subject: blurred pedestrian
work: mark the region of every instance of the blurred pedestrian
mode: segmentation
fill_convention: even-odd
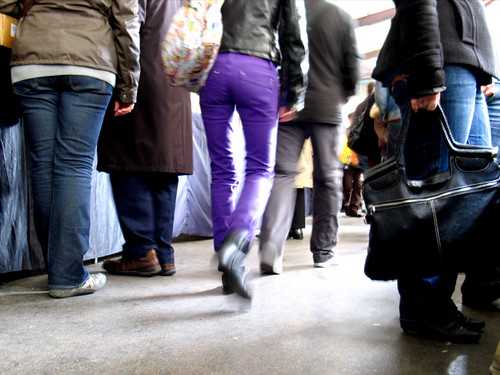
[[[313,180],[314,188],[312,213],[313,221],[310,247],[315,267],[328,267],[334,262],[334,249],[337,244],[338,216],[342,202],[342,185],[343,167],[338,158],[339,152],[339,138],[342,131],[342,107],[354,93],[359,75],[359,60],[354,30],[354,22],[347,12],[324,0],[305,0],[306,8],[309,68],[304,108],[297,112],[297,118],[290,122],[290,117],[282,117],[278,131],[278,144],[274,183],[269,201],[264,215],[261,229],[259,249],[261,271],[265,273],[277,274],[281,273],[284,247],[292,219],[295,196],[295,177],[297,173],[297,162],[305,140],[310,138],[313,150]]]
[[[283,63],[286,67],[281,84],[286,89],[286,102],[280,112],[287,113],[293,111],[298,100],[303,82],[301,63],[305,52],[300,33],[298,9],[295,0],[225,0],[221,10],[224,28],[219,54],[210,72],[205,86],[200,93],[200,102],[211,163],[212,180],[211,184],[212,216],[214,235],[214,246],[219,256],[219,270],[223,272],[223,285],[228,292],[233,291],[246,298],[250,298],[244,261],[256,228],[266,204],[273,181],[276,146],[276,134],[278,119],[280,82],[278,74],[278,66]],[[246,167],[244,184],[239,197],[235,197],[235,188],[238,183],[231,146],[233,114],[236,108],[241,119],[246,145]],[[288,222],[287,234],[290,227]]]

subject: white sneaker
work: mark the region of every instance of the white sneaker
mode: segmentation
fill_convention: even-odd
[[[279,256],[278,251],[272,243],[268,243],[263,245],[259,252],[260,262],[260,272],[267,274],[281,274],[283,271],[283,256]]]
[[[261,260],[260,265],[260,271],[265,274],[276,274],[274,275],[280,274],[284,271],[283,270],[282,258],[279,258],[275,260],[273,264],[269,264]]]
[[[67,289],[63,289],[57,288],[49,289],[49,296],[55,298],[63,298],[94,293],[96,291],[102,289],[106,282],[106,276],[102,273],[96,273],[94,274],[90,274],[88,278],[80,287]]]
[[[326,261],[322,262],[314,263],[314,267],[319,268],[326,268],[331,266],[336,265],[336,261],[334,256],[331,257],[331,258]]]

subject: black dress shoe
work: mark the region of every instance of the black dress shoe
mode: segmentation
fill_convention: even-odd
[[[456,316],[456,321],[461,325],[468,330],[477,332],[481,332],[484,328],[486,324],[484,323],[486,322],[476,319],[465,316],[461,311],[457,317]]]
[[[250,290],[247,284],[248,274],[245,268],[244,262],[249,248],[248,233],[247,231],[239,231],[233,233],[226,237],[218,251],[219,263],[219,271],[223,272],[222,280],[224,291],[228,293],[235,292],[239,295],[250,300],[251,296]]]
[[[418,321],[405,321],[401,320],[401,327],[406,334],[443,341],[449,341],[455,343],[464,343],[469,344],[478,342],[481,337],[481,333],[467,329],[455,320],[447,323],[420,322]]]
[[[300,228],[296,228],[298,229],[292,229],[290,230],[288,238],[291,238],[297,240],[301,240],[304,238],[302,229]]]
[[[364,215],[358,211],[359,210],[354,208],[350,208],[346,210],[346,216],[353,217],[363,217]]]

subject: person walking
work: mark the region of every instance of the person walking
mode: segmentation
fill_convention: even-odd
[[[23,1],[25,13],[31,7],[18,26],[12,50],[11,72],[14,89],[22,108],[22,118],[29,147],[32,166],[31,173],[36,230],[47,258],[49,297],[62,298],[92,293],[104,286],[106,279],[103,273],[90,274],[83,263],[83,258],[89,247],[91,179],[96,146],[104,115],[114,92],[116,98],[113,109],[115,117],[131,113],[135,103],[140,72],[139,59],[139,27],[136,2],[131,0],[55,2],[47,0]],[[0,0],[0,12],[16,15],[18,0]]]
[[[297,163],[304,141],[310,137],[313,151],[313,221],[310,247],[315,267],[327,267],[334,262],[334,249],[337,243],[338,217],[342,202],[342,182],[343,172],[342,163],[338,160],[339,140],[342,130],[342,107],[354,93],[359,76],[359,59],[352,18],[340,8],[324,0],[305,0],[306,9],[309,67],[304,108],[297,112],[295,121],[284,122],[290,118],[282,115],[278,130],[278,141],[274,182],[270,198],[263,217],[259,244],[260,268],[263,273],[279,274],[282,270],[282,260],[285,243],[292,219],[295,196],[294,181],[297,171]]]
[[[262,215],[272,185],[276,145],[276,131],[278,119],[280,82],[278,75],[278,66],[283,62],[284,79],[282,85],[287,92],[285,106],[287,112],[293,110],[298,100],[303,81],[301,63],[305,52],[300,33],[296,0],[225,0],[221,9],[224,28],[218,57],[208,76],[205,87],[200,91],[200,103],[207,139],[208,150],[210,155],[212,180],[211,185],[212,217],[214,236],[214,247],[219,259],[219,270],[223,272],[223,283],[226,290],[235,292],[246,298],[250,298],[244,261],[256,227]],[[244,185],[238,198],[233,193],[238,182],[231,149],[232,119],[236,108],[241,119],[246,145],[246,167]]]
[[[101,134],[98,147],[98,169],[110,174],[114,199],[121,228],[125,239],[121,259],[104,261],[103,268],[110,273],[135,276],[173,275],[176,271],[172,238],[178,181],[178,175],[193,173],[192,121],[190,95],[187,90],[170,86],[163,71],[161,56],[163,40],[174,15],[181,4],[182,0],[139,0],[141,60],[141,72],[136,107],[128,117],[114,117],[111,112],[106,119]]]

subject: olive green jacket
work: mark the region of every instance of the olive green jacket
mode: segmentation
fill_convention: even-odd
[[[136,101],[138,83],[140,74],[139,53],[139,27],[137,0],[37,0],[24,18],[19,23],[12,49],[11,65],[41,64],[82,66],[111,72],[117,75],[115,91],[118,99],[125,103],[132,103]],[[21,11],[17,0],[0,0],[0,12],[19,17]]]

